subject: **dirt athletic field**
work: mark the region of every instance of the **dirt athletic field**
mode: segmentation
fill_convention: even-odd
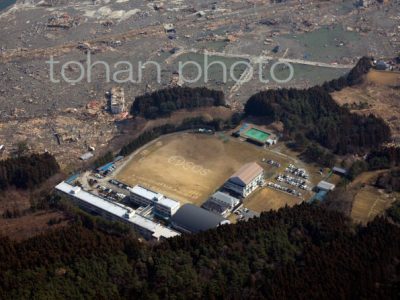
[[[272,159],[286,163],[282,158],[264,149],[220,134],[212,135],[207,135],[183,133],[164,137],[153,143],[132,158],[115,176],[119,180],[133,186],[139,184],[178,200],[182,203],[191,203],[200,205],[213,193],[237,170],[245,163],[256,161],[265,168],[267,173],[271,173],[271,167],[261,162],[262,158]]]

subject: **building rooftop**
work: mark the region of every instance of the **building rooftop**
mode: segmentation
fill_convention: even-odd
[[[256,163],[254,162],[252,163],[248,163],[242,166],[237,172],[233,174],[229,180],[230,181],[236,184],[244,186],[250,183],[252,180],[263,172],[263,168]]]
[[[138,185],[137,185],[129,190],[131,191],[131,192],[146,199],[154,201],[154,200],[158,200],[164,197],[162,194],[158,193]]]
[[[338,167],[335,167],[331,170],[333,170],[333,172],[345,175],[347,174],[347,170],[343,168]]]
[[[171,219],[173,226],[182,228],[192,233],[195,233],[217,227],[221,224],[229,221],[218,215],[210,212],[204,209],[191,204],[185,204],[179,209]]]
[[[166,197],[164,197],[162,198],[157,200],[157,204],[158,203],[164,206],[168,207],[172,209],[175,209],[180,207],[180,202],[170,199]]]
[[[138,185],[137,185],[129,190],[132,192],[132,193],[142,197],[149,200],[167,207],[170,207],[171,209],[175,209],[179,207],[181,203],[177,201],[172,199],[168,198],[161,194],[153,191],[151,190]]]
[[[134,210],[121,204],[119,204],[109,201],[98,196],[92,194],[83,190],[79,187],[73,186],[64,182],[62,182],[56,186],[56,189],[70,195],[74,197],[90,204],[112,214],[122,218],[126,219],[126,213],[130,214],[135,212]]]
[[[215,199],[227,204],[228,205],[231,207],[233,207],[237,205],[240,201],[240,200],[234,197],[222,192],[218,191],[211,196],[210,200],[213,199]]]
[[[231,208],[228,204],[224,203],[218,203],[214,201],[211,198],[202,205],[202,208],[206,209],[206,210],[220,214],[223,214]]]
[[[139,215],[136,215],[131,218],[132,223],[153,233],[152,236],[157,239],[161,237],[168,238],[180,235],[179,233],[171,229],[159,224],[152,221],[151,220]]]
[[[135,214],[135,210],[131,208],[121,204],[114,202],[109,201],[85,191],[78,187],[73,186],[64,182],[59,183],[56,187],[57,190],[70,195],[78,199],[124,220],[152,232],[153,237],[157,239],[161,237],[167,238],[177,236],[181,234],[160,224],[154,222],[142,216]]]
[[[325,190],[330,191],[335,189],[335,185],[331,183],[324,181],[320,181],[317,186],[317,188],[321,190]]]

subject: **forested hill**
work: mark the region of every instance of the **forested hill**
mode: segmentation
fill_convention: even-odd
[[[400,248],[400,228],[382,219],[377,219],[366,227],[355,227],[341,214],[324,210],[318,207],[304,204],[297,207],[262,214],[260,218],[237,224],[226,226],[196,235],[188,235],[172,239],[157,245],[146,245],[129,236],[112,236],[77,225],[66,228],[18,243],[6,239],[0,240],[0,299],[200,299],[398,299]]]
[[[266,117],[271,121],[280,121],[284,123],[286,136],[292,138],[299,134],[303,135],[308,139],[316,142],[338,154],[342,154],[364,152],[376,147],[389,140],[391,135],[389,127],[383,120],[372,115],[366,116],[351,113],[347,108],[340,107],[333,99],[329,93],[322,87],[315,87],[304,90],[290,89],[273,90],[263,91],[251,97],[245,106],[245,112],[249,115]]]
[[[143,95],[136,98],[131,108],[131,114],[143,116],[147,118],[156,118],[170,115],[174,111],[182,109],[191,109],[200,107],[215,106],[225,106],[224,93],[221,91],[210,90],[204,87],[199,88],[179,87],[170,88],[164,89]]]
[[[354,68],[346,75],[325,83],[321,86],[317,86],[301,90],[295,88],[263,91],[251,96],[244,107],[247,115],[267,117],[267,122],[280,121],[285,125],[285,137],[294,140],[303,140],[307,139],[318,143],[336,154],[363,153],[378,147],[383,143],[390,140],[391,135],[389,126],[381,119],[372,115],[366,116],[351,113],[348,108],[341,107],[337,104],[329,93],[333,91],[338,90],[361,83],[365,75],[371,68],[372,57],[362,57]]]

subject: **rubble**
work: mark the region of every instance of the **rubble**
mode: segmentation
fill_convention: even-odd
[[[76,16],[72,17],[66,13],[58,15],[53,15],[49,17],[46,26],[49,28],[54,28],[69,29],[71,28],[79,25],[81,18],[80,16]]]

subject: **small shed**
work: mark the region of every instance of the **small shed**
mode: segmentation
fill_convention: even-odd
[[[346,176],[348,172],[346,169],[339,167],[335,167],[332,169],[333,173],[343,176]]]
[[[317,190],[320,191],[327,191],[325,192],[333,191],[335,189],[335,185],[331,183],[324,181],[320,181],[317,186]]]

